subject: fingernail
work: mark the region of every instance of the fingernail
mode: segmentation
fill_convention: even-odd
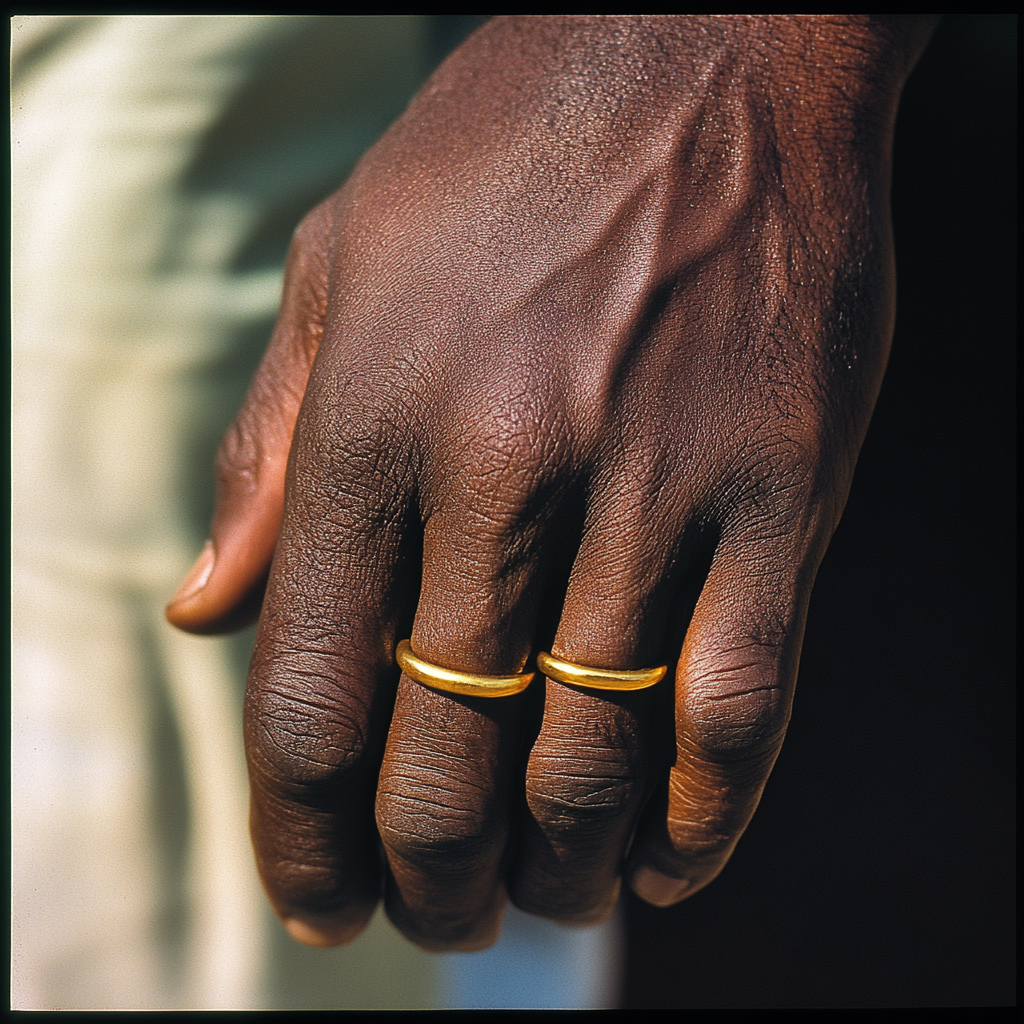
[[[322,922],[313,923],[307,919],[292,917],[283,920],[284,926],[292,938],[308,946],[321,947],[329,947],[341,945],[352,940],[362,932],[364,926],[347,922],[343,924]]]
[[[170,606],[180,603],[200,592],[207,584],[212,573],[216,560],[216,552],[212,541],[207,540],[198,558],[169,603]]]
[[[673,878],[648,867],[640,867],[632,877],[631,886],[636,894],[649,903],[659,907],[668,907],[678,902],[685,897],[692,888],[692,882],[686,879]]]

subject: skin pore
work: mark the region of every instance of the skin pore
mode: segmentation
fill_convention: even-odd
[[[305,218],[289,253],[281,315],[262,365],[217,460],[218,502],[208,547],[167,611],[173,624],[195,632],[222,632],[262,609],[245,702],[256,860],[272,903],[297,939],[315,944],[344,943],[359,934],[382,896],[395,925],[425,949],[477,949],[495,940],[506,901],[558,921],[593,922],[612,912],[623,878],[646,901],[667,906],[706,886],[722,869],[755,809],[786,732],[813,578],[841,513],[889,352],[895,296],[888,198],[891,140],[899,92],[931,30],[927,20],[832,17],[495,18],[450,57],[339,191]],[[537,679],[524,695],[490,700],[436,692],[398,673],[393,650],[408,635],[418,656],[444,667],[501,676],[522,671],[539,649],[581,664],[621,670],[668,663],[669,677],[649,691],[614,694]]]

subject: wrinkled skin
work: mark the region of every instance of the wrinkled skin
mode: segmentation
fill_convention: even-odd
[[[889,202],[889,150],[898,94],[929,29],[909,19],[669,18],[500,19],[487,25],[448,60],[338,193],[310,214],[294,237],[279,324],[245,405],[221,447],[213,539],[168,612],[173,623],[200,633],[233,627],[264,598],[245,705],[255,853],[269,897],[295,937],[318,945],[345,942],[360,933],[383,893],[392,921],[425,949],[476,949],[494,941],[506,900],[555,920],[592,923],[611,913],[623,877],[644,900],[667,906],[702,888],[720,872],[754,811],[787,729],[811,584],[842,510],[885,366],[895,310]],[[539,649],[598,668],[671,667],[667,679],[649,691],[612,695],[539,679],[521,696],[491,700],[448,696],[399,675],[392,652],[410,631],[415,652],[442,666],[489,674],[521,672]]]

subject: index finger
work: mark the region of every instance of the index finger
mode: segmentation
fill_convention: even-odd
[[[258,869],[272,904],[294,937],[311,944],[336,945],[354,938],[367,923],[380,898],[383,871],[374,816],[374,794],[398,676],[393,657],[398,625],[418,590],[418,571],[407,557],[409,494],[400,471],[388,471],[405,460],[381,441],[381,411],[351,397],[345,428],[327,450],[317,442],[332,403],[323,396],[299,417],[285,520],[271,573],[248,681],[245,710],[245,734],[251,786],[251,828]]]

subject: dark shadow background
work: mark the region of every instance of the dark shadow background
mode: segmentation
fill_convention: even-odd
[[[811,607],[792,725],[760,809],[724,874],[711,886],[675,909],[658,911],[629,898],[625,1007],[748,1007],[989,1006],[1015,1003],[1015,560],[1016,16],[952,16],[942,22],[905,90],[897,129],[893,204],[899,272],[899,306],[892,358],[845,515],[822,567]]]

